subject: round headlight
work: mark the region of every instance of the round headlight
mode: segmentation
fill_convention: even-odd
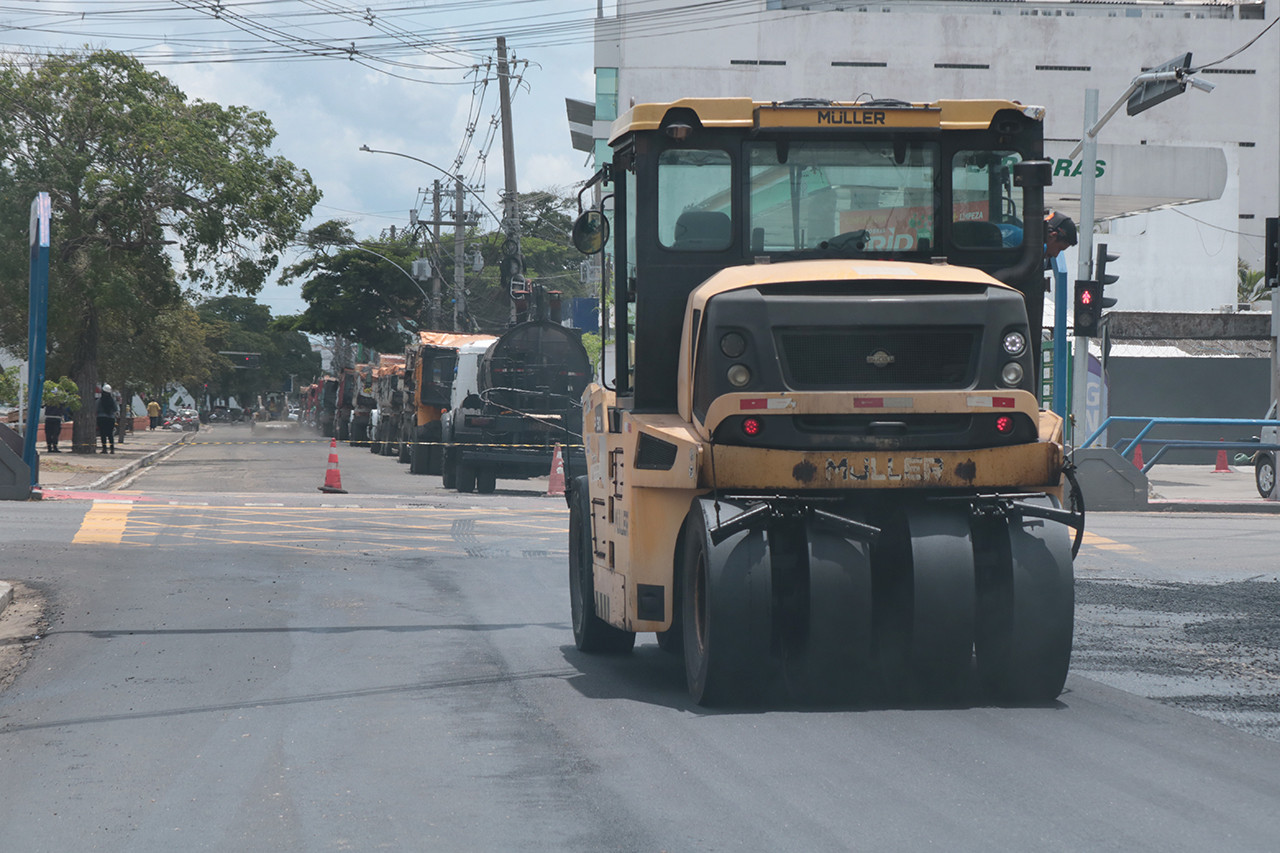
[[[735,364],[730,367],[727,372],[727,378],[731,385],[740,388],[745,386],[751,381],[751,372],[745,365],[739,364]]]
[[[1003,367],[1001,371],[1001,379],[1004,384],[1008,386],[1016,386],[1020,384],[1024,375],[1023,367],[1018,362],[1008,362]]]
[[[1023,334],[1017,331],[1013,331],[1006,334],[1003,339],[1003,347],[1006,353],[1013,356],[1020,355],[1025,350],[1026,344],[1026,340]]]
[[[742,356],[746,349],[746,342],[743,336],[736,332],[729,332],[722,337],[720,343],[720,347],[723,354],[729,358],[738,358]]]

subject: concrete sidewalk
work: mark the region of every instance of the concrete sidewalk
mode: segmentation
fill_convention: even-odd
[[[62,452],[55,454],[40,452],[37,490],[97,491],[107,489],[139,469],[155,462],[182,443],[193,433],[159,429],[153,430],[143,429],[128,433],[123,442],[116,442],[114,454],[101,454],[100,443],[95,445],[94,453],[70,453],[70,440],[61,442]]]
[[[1229,471],[1219,473],[1212,465],[1157,465],[1148,472],[1149,490],[1148,511],[1213,512],[1280,513],[1280,502],[1263,499],[1257,490],[1254,470],[1251,465],[1230,466]]]

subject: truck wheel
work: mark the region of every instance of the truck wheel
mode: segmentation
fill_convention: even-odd
[[[756,689],[764,684],[772,631],[772,586],[770,565],[764,532],[751,531],[735,534],[718,546],[711,544],[702,500],[695,501],[686,522],[680,568],[682,627],[687,685],[691,696],[698,705],[721,705],[756,699]],[[729,505],[721,503],[722,514]]]
[[[429,458],[428,451],[430,447],[427,441],[426,427],[418,427],[415,434],[415,441],[410,448],[409,455],[410,472],[415,475],[429,473]]]
[[[397,461],[401,463],[410,463],[412,459],[411,453],[413,445],[407,436],[413,434],[407,430],[401,432],[398,448]]]
[[[1276,478],[1275,456],[1269,453],[1259,452],[1255,464],[1255,479],[1257,490],[1263,498],[1269,498],[1275,486]]]
[[[457,467],[455,459],[455,453],[446,448],[443,451],[441,467],[442,487],[447,490],[451,490],[456,488],[457,478]]]
[[[482,494],[492,494],[496,488],[496,471],[490,467],[477,471],[477,491]]]
[[[635,633],[622,630],[608,624],[596,615],[593,571],[590,502],[586,477],[580,477],[574,483],[569,508],[569,583],[573,634],[577,648],[586,653],[607,653],[620,654],[630,652],[635,642]]]
[[[475,468],[470,465],[459,461],[456,467],[456,489],[461,493],[470,493],[476,490],[477,473]]]

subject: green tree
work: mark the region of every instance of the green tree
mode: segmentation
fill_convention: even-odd
[[[258,355],[256,368],[236,368],[236,359],[220,355],[215,355],[206,378],[209,393],[215,397],[235,397],[242,408],[251,406],[259,394],[287,390],[292,379],[305,383],[320,373],[320,356],[312,350],[307,336],[291,328],[293,318],[274,319],[268,307],[248,297],[227,295],[206,300],[197,307],[198,315],[210,334],[210,345],[219,352],[253,353]]]
[[[1260,299],[1266,289],[1263,284],[1263,271],[1250,268],[1244,261],[1238,260],[1238,303],[1251,303]]]
[[[182,287],[256,294],[320,196],[307,173],[268,151],[276,133],[263,113],[189,99],[167,79],[119,52],[95,51],[0,62],[0,334],[0,343],[17,344],[26,337],[27,210],[37,191],[48,191],[52,204],[49,334],[51,372],[62,369],[76,381],[84,402],[75,423],[73,446],[82,451],[92,448],[92,397],[104,358],[137,365],[154,340],[187,323]],[[175,259],[181,262],[182,280],[175,273]]]
[[[45,404],[65,407],[74,413],[81,406],[80,392],[73,380],[65,376],[55,380],[45,380],[42,392],[42,398]]]
[[[21,366],[15,365],[0,371],[0,405],[16,406],[18,402]]]
[[[407,273],[419,253],[413,236],[392,241],[357,241],[345,222],[329,221],[308,232],[303,243],[311,250],[311,255],[284,270],[281,281],[303,280],[302,295],[309,307],[296,318],[293,328],[305,332],[340,335],[382,352],[399,352],[408,341],[408,333],[420,328],[425,307],[422,288]]]

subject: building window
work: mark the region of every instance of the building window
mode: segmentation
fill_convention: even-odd
[[[618,69],[611,67],[600,67],[595,70],[596,84],[596,92],[595,115],[597,121],[612,121],[618,117]]]
[[[831,61],[831,67],[876,67],[878,68],[887,67],[887,63],[880,61]]]
[[[934,63],[934,68],[939,69],[979,70],[986,70],[990,68],[990,64],[968,63]]]
[[[1064,65],[1036,65],[1034,70],[1039,71],[1062,72],[1088,72],[1092,70],[1090,66],[1084,65],[1080,66]]]

